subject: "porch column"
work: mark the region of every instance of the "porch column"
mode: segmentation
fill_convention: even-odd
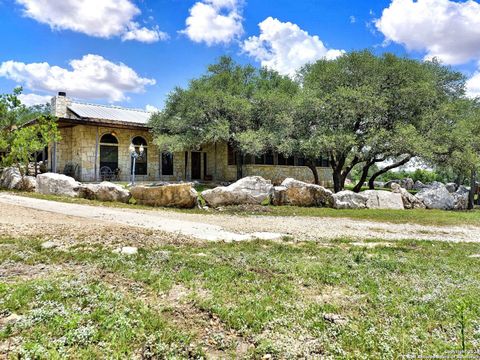
[[[94,179],[95,177],[95,182],[98,182],[98,171],[97,167],[98,157],[99,137],[99,128],[97,125],[96,132],[96,137],[95,156],[95,160],[94,168],[95,174]]]

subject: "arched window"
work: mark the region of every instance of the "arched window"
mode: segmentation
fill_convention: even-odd
[[[143,156],[136,159],[135,164],[135,174],[138,175],[146,175],[148,174],[147,170],[147,160],[148,156],[147,151],[147,142],[144,138],[140,136],[137,136],[132,139],[132,143],[135,147],[137,153],[140,153],[139,147],[143,145],[144,151]],[[133,160],[132,158],[131,171],[133,170]]]
[[[103,135],[100,140],[100,172],[103,167],[108,167],[113,173],[118,167],[118,140],[113,134],[109,133]]]

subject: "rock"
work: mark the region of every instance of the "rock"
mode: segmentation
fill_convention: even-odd
[[[468,188],[464,186],[460,186],[457,191],[452,194],[453,200],[453,210],[467,210],[468,208],[469,192],[469,188]]]
[[[414,187],[414,183],[413,179],[409,178],[404,178],[406,179],[402,179],[400,182],[401,187],[407,190],[412,190]]]
[[[324,316],[323,316],[325,320],[335,324],[343,325],[349,322],[348,321],[345,317],[337,314],[324,314]]]
[[[280,206],[288,204],[287,203],[287,188],[283,186],[275,186],[273,190],[272,199],[272,205],[276,206]]]
[[[138,253],[138,248],[136,247],[132,247],[129,246],[125,247],[120,248],[122,249],[117,249],[113,252],[119,253],[125,255],[134,255]]]
[[[270,180],[266,180],[259,176],[253,176],[249,177],[246,177],[226,187],[222,186],[209,190],[203,191],[202,195],[208,205],[214,207],[232,205],[240,205],[245,204],[260,205],[265,201],[269,201],[273,193],[273,186]]]
[[[377,190],[368,190],[361,193],[362,195],[366,195],[368,198],[366,205],[368,209],[385,209],[400,210],[404,210],[404,207],[401,194],[387,191]]]
[[[385,182],[374,181],[374,188],[386,188],[385,183]]]
[[[346,190],[333,194],[333,207],[337,209],[363,209],[367,207],[367,202],[369,198],[368,196],[361,193],[355,193],[349,190]]]
[[[35,191],[37,185],[37,181],[35,177],[31,176],[24,176],[16,186],[16,189],[24,191],[33,192]]]
[[[58,247],[58,244],[55,243],[51,241],[47,241],[41,244],[41,246],[42,249],[52,249]]]
[[[413,188],[415,190],[421,190],[427,187],[429,187],[421,182],[422,181],[416,180],[418,181],[415,181]]]
[[[78,183],[72,178],[62,174],[50,173],[45,173],[37,176],[37,185],[36,192],[47,195],[58,195],[72,197],[77,197],[80,184]]]
[[[390,187],[391,189],[392,184],[400,184],[400,181],[398,180],[391,180],[385,183],[385,188],[389,189]]]
[[[131,194],[138,204],[159,207],[193,208],[197,205],[198,199],[198,193],[193,187],[193,183],[183,183],[179,184],[169,184],[161,186],[136,186],[130,190]]]
[[[282,182],[281,186],[275,187],[272,199],[272,203],[275,205],[284,205],[303,206],[307,207],[312,206],[329,207],[333,207],[333,193],[329,190],[321,186],[307,183],[296,180],[292,178],[287,178]]]
[[[424,209],[426,208],[424,203],[406,190],[407,189],[401,188],[400,184],[392,184],[392,192],[400,194],[402,199],[403,204],[405,209]]]
[[[131,197],[130,192],[121,186],[110,182],[105,182],[98,184],[83,184],[79,187],[78,194],[79,197],[88,199],[92,200],[96,200],[110,202],[117,202],[128,203]]]
[[[453,183],[449,183],[445,184],[446,189],[451,193],[455,193],[457,190],[457,184]]]
[[[433,182],[430,186],[423,188],[420,192],[415,195],[416,198],[422,201],[425,205],[427,209],[435,209],[452,210],[454,207],[454,199],[447,189],[444,184],[437,182]]]
[[[4,169],[0,178],[0,188],[9,189],[9,190],[16,189],[18,184],[22,179],[22,177],[18,168],[14,167],[10,167]]]

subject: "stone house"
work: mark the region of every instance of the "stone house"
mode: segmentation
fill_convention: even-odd
[[[128,147],[133,143],[137,151],[142,144],[145,150],[144,157],[136,161],[135,171],[137,181],[186,181],[197,180],[201,181],[228,182],[236,180],[236,155],[226,143],[218,144],[205,144],[200,150],[175,153],[162,152],[155,145],[148,123],[151,113],[140,110],[76,102],[67,97],[65,93],[60,92],[51,101],[52,113],[57,117],[61,140],[49,146],[48,153],[44,154],[50,171],[75,175],[77,180],[85,182],[102,181],[106,174],[113,173],[114,180],[130,181],[132,169],[132,159]],[[267,154],[261,157],[244,156],[243,176],[258,175],[278,183],[289,177],[309,182],[313,181],[312,171],[303,165],[304,160],[296,157],[286,158],[278,154]],[[324,185],[330,185],[331,171],[326,160],[318,159],[318,170],[320,182]]]

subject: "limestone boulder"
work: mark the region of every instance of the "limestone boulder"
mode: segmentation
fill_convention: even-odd
[[[366,207],[370,209],[383,209],[400,210],[404,210],[403,200],[401,194],[387,191],[377,190],[368,190],[361,193],[363,195],[367,196],[368,198],[366,203]]]
[[[405,209],[424,209],[426,208],[424,203],[419,199],[400,186],[399,184],[395,184],[391,187],[393,193],[397,193],[401,195],[402,201]]]
[[[418,190],[418,191],[423,189],[427,187],[429,187],[421,182],[422,181],[416,180],[418,181],[415,181],[413,188],[414,190]]]
[[[321,186],[300,181],[291,178],[287,178],[282,182],[281,186],[274,188],[274,194],[272,198],[272,203],[275,205],[287,205],[309,207],[313,206],[324,207],[333,207],[333,193],[329,190]]]
[[[460,186],[456,192],[452,193],[453,201],[453,210],[467,210],[468,208],[469,192],[469,188],[468,188],[464,186]]]
[[[413,179],[409,178],[405,178],[400,181],[400,183],[401,187],[407,190],[412,190],[414,187],[414,183]]]
[[[62,174],[52,173],[45,173],[37,176],[37,183],[36,192],[47,195],[57,195],[71,197],[77,197],[79,193],[80,184],[71,177]]]
[[[119,185],[106,181],[99,184],[83,184],[79,187],[78,194],[79,197],[88,199],[92,200],[96,200],[108,202],[117,202],[128,203],[131,197],[130,192],[126,189]]]
[[[37,182],[36,177],[32,176],[25,176],[21,178],[21,180],[17,183],[16,188],[16,189],[29,192],[34,192],[36,188],[37,184]]]
[[[367,195],[360,193],[356,193],[348,190],[344,190],[339,192],[332,195],[333,201],[333,207],[337,209],[363,209],[367,208],[367,202],[369,198]]]
[[[453,183],[449,183],[445,184],[446,189],[451,193],[455,193],[457,190],[457,184]]]
[[[12,190],[12,189],[16,189],[22,179],[22,177],[18,168],[14,167],[9,167],[4,169],[1,175],[0,180],[0,188]]]
[[[454,207],[454,199],[452,195],[447,189],[443,183],[435,182],[424,188],[414,196],[418,199],[424,203],[427,209],[433,209],[452,210]]]
[[[228,186],[222,186],[209,190],[203,191],[202,195],[208,206],[215,207],[233,205],[241,205],[246,204],[257,205],[261,204],[265,201],[270,201],[274,188],[270,180],[266,180],[259,176],[250,176],[239,180],[236,182]]]
[[[159,186],[135,186],[129,191],[138,204],[143,205],[158,207],[194,208],[198,202],[198,193],[193,187],[193,183],[182,183],[180,184],[166,184]]]

